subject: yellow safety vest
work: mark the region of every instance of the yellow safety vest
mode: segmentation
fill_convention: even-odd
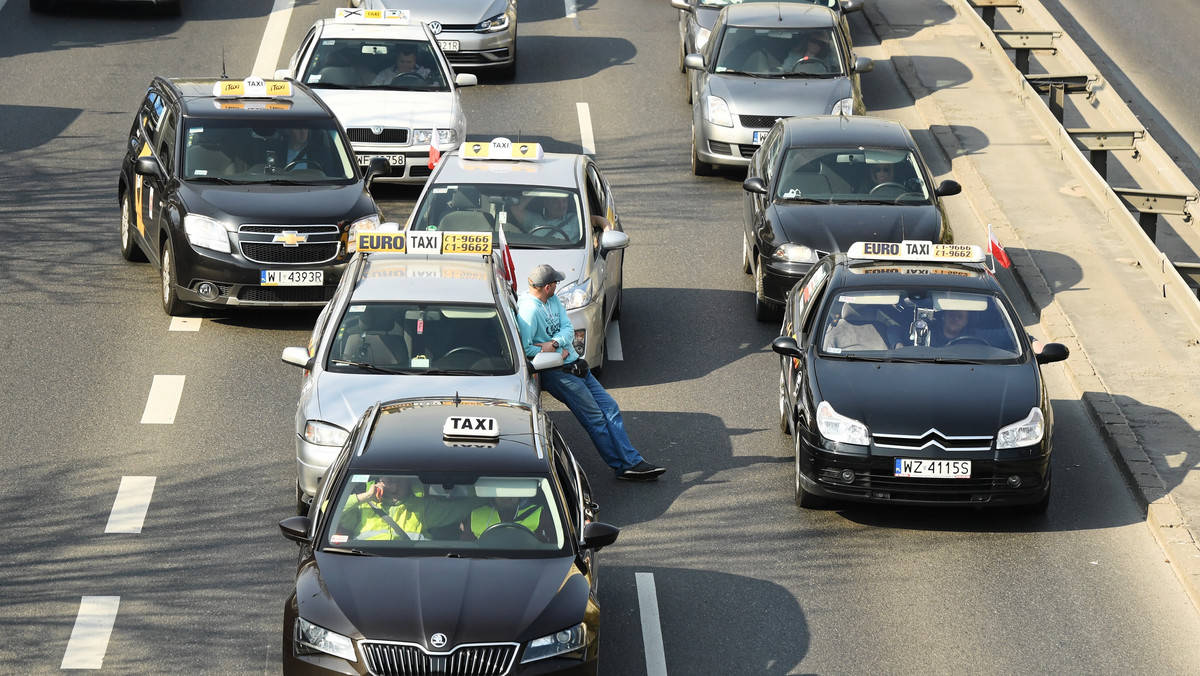
[[[471,523],[472,531],[478,538],[488,527],[502,522],[499,514],[495,507],[490,505],[475,509],[471,514]],[[538,505],[528,505],[523,507],[519,507],[512,521],[522,525],[535,533],[540,523],[542,507]]]

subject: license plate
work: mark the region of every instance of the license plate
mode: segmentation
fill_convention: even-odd
[[[396,154],[392,155],[356,155],[360,166],[364,168],[369,165],[371,160],[377,157],[385,159],[393,166],[404,166],[405,162],[405,156],[401,154]]]
[[[456,40],[438,40],[439,46],[443,52],[458,52],[460,49],[460,42]]]
[[[262,270],[260,276],[260,285],[265,286],[323,286],[323,271],[319,270]]]
[[[760,145],[763,141],[765,137],[769,132],[769,130],[765,131],[757,131],[753,132],[752,143],[756,145]]]
[[[945,460],[911,459],[895,458],[894,476],[899,477],[928,478],[956,478],[969,479],[971,475],[971,460]]]

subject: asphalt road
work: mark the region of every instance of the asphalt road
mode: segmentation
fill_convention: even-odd
[[[670,469],[657,485],[630,485],[612,480],[569,413],[552,403],[565,434],[592,477],[603,519],[623,527],[619,542],[602,553],[603,674],[658,674],[651,609],[657,610],[665,672],[676,674],[905,673],[1195,673],[1200,667],[1200,622],[1059,369],[1047,368],[1056,417],[1055,495],[1045,518],[976,511],[859,508],[800,513],[791,502],[791,445],[776,429],[777,360],[768,346],[778,329],[752,321],[751,279],[740,271],[740,176],[694,178],[688,168],[689,114],[676,55],[675,11],[661,0],[580,3],[573,18],[556,3],[521,2],[520,70],[513,84],[490,80],[464,92],[471,140],[519,133],[553,151],[577,150],[584,137],[577,103],[587,103],[597,157],[611,182],[630,238],[620,336],[625,360],[607,364],[604,381],[621,403],[631,435],[647,458]],[[152,75],[219,75],[246,74],[257,60],[271,6],[264,0],[185,2],[183,19],[145,18],[124,7],[76,8],[56,16],[30,15],[24,2],[0,4],[0,337],[0,397],[6,469],[0,499],[4,548],[0,577],[0,673],[48,673],[60,670],[84,597],[120,597],[110,638],[102,651],[105,673],[278,673],[282,608],[294,572],[295,550],[275,525],[292,511],[294,475],[291,423],[299,385],[298,372],[278,361],[283,346],[305,344],[314,312],[201,313],[197,331],[174,331],[159,307],[153,269],[119,259],[115,181],[133,111]],[[141,533],[105,533],[122,477],[156,477]],[[869,110],[918,125],[886,59],[863,81]],[[141,424],[154,376],[186,376],[173,424]],[[314,19],[331,14],[334,3],[324,0],[294,9],[283,42],[285,59]],[[962,199],[949,205],[961,240],[982,242],[982,231]],[[382,186],[375,191],[389,216],[402,217],[416,191]],[[855,38],[865,56],[880,52],[862,16],[854,17]],[[930,148],[927,157],[942,175],[948,167]]]

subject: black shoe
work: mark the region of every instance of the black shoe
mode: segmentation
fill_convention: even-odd
[[[617,479],[632,481],[654,481],[666,471],[665,468],[657,466],[643,460],[638,464],[621,472],[616,475]]]

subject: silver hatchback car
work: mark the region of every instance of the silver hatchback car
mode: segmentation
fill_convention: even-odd
[[[516,43],[517,39],[517,15],[516,0],[362,0],[361,5],[366,9],[398,9],[408,11],[412,20],[427,24],[435,35],[443,52],[456,69],[488,69],[510,78],[515,74],[517,63]]]

